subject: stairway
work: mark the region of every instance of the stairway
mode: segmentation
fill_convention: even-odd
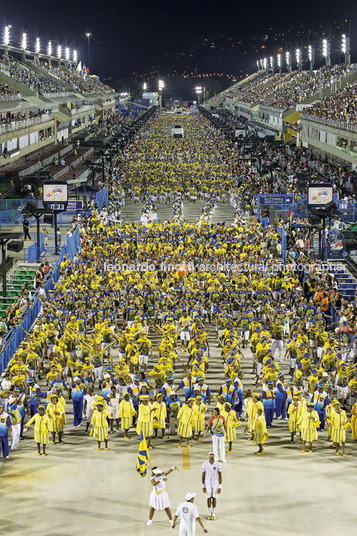
[[[338,283],[338,287],[344,299],[351,301],[353,301],[355,294],[357,282],[353,275],[348,271],[347,265],[342,268],[331,268],[331,271],[334,275]]]

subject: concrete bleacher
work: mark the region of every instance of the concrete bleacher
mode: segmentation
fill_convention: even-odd
[[[50,175],[54,179],[59,179],[65,181],[75,178],[73,176],[74,174],[77,179],[88,169],[83,164],[84,160],[90,157],[94,152],[94,148],[83,147],[79,147],[66,155],[64,159],[65,161],[65,166],[60,165],[60,158],[58,161],[58,165],[53,165],[53,164],[46,168]]]

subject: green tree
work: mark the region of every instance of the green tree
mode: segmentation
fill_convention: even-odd
[[[222,85],[220,81],[212,78],[206,78],[204,82],[205,94],[205,99],[208,99],[215,95],[216,95],[221,91],[222,87]]]
[[[125,92],[129,93],[132,99],[141,98],[143,90],[142,85],[137,79],[130,77],[125,77],[127,78],[114,79],[113,84],[114,89],[119,93]]]

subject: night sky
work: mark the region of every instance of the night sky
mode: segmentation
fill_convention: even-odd
[[[90,42],[90,66],[93,72],[103,76],[116,76],[118,72],[123,76],[132,71],[139,73],[148,72],[151,68],[167,71],[175,68],[175,54],[193,52],[193,56],[204,39],[215,35],[229,36],[234,40],[241,40],[247,51],[251,45],[264,43],[264,36],[268,34],[267,51],[279,44],[270,37],[289,28],[292,47],[304,38],[296,36],[297,28],[319,33],[335,23],[343,23],[344,19],[352,19],[352,32],[357,26],[357,0],[211,0],[181,1],[165,0],[65,0],[48,3],[38,0],[17,0],[2,6],[1,14],[2,25],[12,24],[12,41],[19,44],[22,31],[27,31],[29,42],[39,35],[44,45],[50,39],[62,45],[77,48],[82,59],[86,60],[88,52],[85,32],[92,32],[93,36]],[[241,57],[242,69],[253,71],[258,54],[254,57],[252,49],[248,59]],[[222,70],[239,70],[240,52],[229,65],[222,62]],[[205,48],[198,51],[195,65],[205,63]],[[213,53],[208,48],[207,54]]]

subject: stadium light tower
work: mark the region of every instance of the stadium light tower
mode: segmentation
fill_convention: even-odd
[[[288,71],[291,71],[292,69],[291,62],[291,58],[289,50],[288,52],[287,50],[285,54],[286,64]]]
[[[263,60],[263,65],[264,69],[268,72],[268,64],[266,56]]]
[[[62,49],[61,45],[58,45],[57,48],[57,58],[60,59],[61,59],[62,55]]]
[[[25,31],[22,35],[21,47],[23,50],[27,50],[27,35]]]
[[[260,67],[259,61],[260,60],[256,60],[257,68],[258,72]]]
[[[296,49],[296,60],[297,66],[299,71],[301,71],[302,67],[301,49]]]
[[[163,80],[159,79],[158,83],[159,95],[159,105],[160,111],[162,108],[162,104],[163,90],[165,85]]]
[[[342,52],[345,56],[345,64],[349,64],[351,60],[350,59],[350,37],[345,34],[342,34],[342,38],[341,49]]]
[[[277,55],[277,65],[279,69],[279,74],[281,74],[282,63],[281,59],[282,61],[281,55],[279,52]]]
[[[274,57],[272,56],[270,56],[269,60],[270,68],[274,74],[274,68],[275,66],[274,61]]]
[[[9,46],[10,40],[10,33],[11,25],[6,25],[4,29],[4,45]]]
[[[202,95],[203,91],[201,86],[197,86],[196,85],[195,90],[197,97],[197,104],[200,104],[200,95]]]
[[[65,57],[66,61],[69,61],[70,59],[70,51],[69,47],[66,47],[65,50]]]
[[[36,38],[35,47],[35,52],[38,54],[40,54],[41,48],[40,42],[40,38],[38,37]]]
[[[322,42],[322,54],[324,58],[325,56],[325,65],[328,66],[329,66],[331,61],[330,52],[330,44],[329,42],[325,37]]]
[[[90,59],[90,40],[92,36],[92,34],[91,32],[87,32],[86,31],[85,36],[87,39],[87,62],[89,65]]]
[[[76,63],[77,63],[77,61],[78,55],[77,50],[73,50],[73,62]]]
[[[308,47],[308,58],[310,62],[310,71],[313,71],[314,67],[314,49],[310,44]]]
[[[143,84],[143,91],[146,92],[147,90],[147,84],[145,81]]]
[[[48,43],[47,52],[48,56],[52,56],[52,43],[50,40]]]

